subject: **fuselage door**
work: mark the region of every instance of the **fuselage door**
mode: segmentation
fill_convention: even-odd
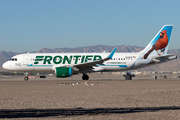
[[[28,59],[29,59],[27,54],[25,55],[23,55],[23,63],[24,65],[28,65],[29,61],[28,63]]]

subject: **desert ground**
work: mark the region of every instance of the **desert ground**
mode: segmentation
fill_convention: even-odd
[[[37,76],[26,81],[22,80],[24,76],[0,76],[0,119],[14,119],[18,120],[22,119],[35,120],[33,119],[62,120],[108,120],[153,120],[180,120],[180,78],[176,77],[172,75],[167,75],[166,80],[163,76],[165,75],[159,75],[157,80],[154,79],[153,75],[138,75],[132,80],[124,80],[124,77],[121,75],[105,74],[90,74],[90,80],[86,81],[81,80],[81,75],[76,75],[72,77],[68,78],[56,78],[53,76],[47,76],[47,78],[40,78]]]

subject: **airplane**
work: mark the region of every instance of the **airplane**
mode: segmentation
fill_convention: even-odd
[[[145,48],[142,51],[134,53],[115,53],[117,48],[115,48],[109,53],[104,52],[102,53],[31,53],[21,54],[14,56],[8,61],[3,64],[3,68],[10,71],[24,72],[25,74],[24,80],[28,81],[28,72],[54,72],[56,77],[61,78],[69,77],[76,74],[82,74],[82,79],[88,81],[89,77],[87,73],[100,72],[110,72],[125,71],[132,70],[145,67],[152,65],[158,64],[172,60],[177,59],[177,56],[168,54],[167,53],[170,40],[171,33],[172,31],[173,25],[164,25],[161,29]]]

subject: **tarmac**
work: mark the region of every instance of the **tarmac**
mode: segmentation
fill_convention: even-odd
[[[0,76],[0,119],[11,119],[15,120],[26,119],[30,120],[33,119],[41,120],[42,119],[54,120],[58,119],[65,120],[111,120],[154,120],[180,120],[180,78],[171,75],[167,75],[166,79],[161,75],[155,80],[152,75],[139,75],[132,79],[134,80],[124,80],[124,77],[121,75],[105,74],[90,74],[90,80],[86,81],[81,80],[81,75],[76,75],[72,77],[68,78],[57,78],[53,76],[47,76],[47,78],[40,78],[37,76],[26,81],[23,80],[24,76]]]

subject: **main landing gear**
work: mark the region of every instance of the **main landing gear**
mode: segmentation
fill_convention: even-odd
[[[23,73],[25,74],[24,80],[27,81],[28,81],[29,77],[28,79],[29,73],[27,72]]]
[[[82,79],[85,80],[89,80],[89,76],[87,74],[83,74]]]

